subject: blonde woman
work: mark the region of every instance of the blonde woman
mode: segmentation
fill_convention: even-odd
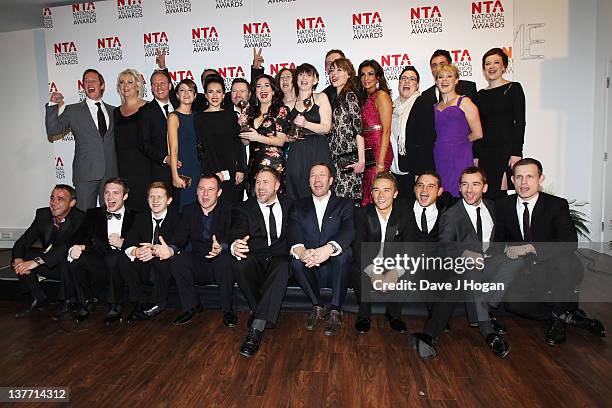
[[[146,102],[143,98],[144,82],[140,73],[133,69],[126,69],[118,75],[116,87],[122,102],[113,112],[115,143],[117,153],[119,177],[123,178],[127,182],[130,192],[126,205],[133,211],[143,211],[148,208],[147,199],[147,188],[151,181],[149,160],[142,153],[138,143],[139,119],[139,110]]]

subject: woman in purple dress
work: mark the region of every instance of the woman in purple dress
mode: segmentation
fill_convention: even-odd
[[[483,137],[478,110],[475,104],[467,97],[458,95],[455,90],[459,77],[458,69],[453,65],[444,65],[438,71],[436,77],[436,84],[443,99],[434,105],[436,135],[436,141],[434,147],[434,156],[436,168],[442,179],[442,187],[455,197],[459,197],[459,181],[461,172],[467,167],[479,164],[473,159],[472,146],[473,142]]]

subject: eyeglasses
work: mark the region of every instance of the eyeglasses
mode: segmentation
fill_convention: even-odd
[[[402,77],[401,76],[400,81],[408,81],[417,82],[417,78],[415,77]]]

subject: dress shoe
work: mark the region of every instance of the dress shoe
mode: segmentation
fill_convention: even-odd
[[[65,300],[67,301],[62,302],[62,304],[58,310],[57,310],[56,314],[52,316],[52,320],[56,321],[65,320],[71,320],[72,316],[71,315],[75,308],[75,305],[69,300]]]
[[[506,334],[506,329],[502,324],[497,321],[495,317],[490,317],[490,322],[493,329],[497,334],[501,335]]]
[[[223,322],[226,326],[231,328],[237,326],[237,319],[236,315],[232,312],[224,312],[223,315]]]
[[[174,325],[183,325],[189,323],[192,319],[198,312],[197,308],[192,308],[187,311],[177,316],[173,322]]]
[[[566,341],[566,336],[565,323],[561,319],[557,318],[553,318],[549,327],[546,332],[545,339],[546,343],[552,346],[560,344]]]
[[[159,305],[155,305],[151,307],[144,310],[143,309],[143,313],[145,317],[145,319],[151,319],[155,317],[161,313],[164,309],[160,306]]]
[[[370,330],[371,326],[371,321],[370,317],[360,317],[358,316],[356,320],[355,327],[356,330],[360,333],[366,333]]]
[[[129,324],[133,323],[138,320],[144,320],[143,317],[143,308],[142,304],[138,303],[133,306],[133,307],[126,317],[125,320],[126,323]]]
[[[112,307],[107,314],[106,318],[105,319],[105,325],[109,325],[116,322],[121,320],[122,318],[122,312],[114,307]]]
[[[328,318],[324,333],[327,336],[333,336],[338,333],[342,326],[342,312],[338,310],[331,310],[329,313],[329,318]]]
[[[450,333],[451,329],[450,323],[447,323],[444,328],[443,331],[443,333]]]
[[[571,325],[578,328],[584,329],[590,332],[594,335],[598,337],[606,337],[606,331],[604,326],[599,320],[595,319],[588,318],[582,310],[578,309],[577,311],[573,312],[569,312],[559,317],[561,319],[567,324]]]
[[[435,345],[435,340],[430,336],[424,333],[413,333],[411,336],[410,341],[412,348],[416,350],[422,359],[434,359],[437,355],[437,351]]]
[[[407,329],[407,327],[405,323],[402,319],[394,317],[387,313],[385,313],[385,316],[388,323],[392,330],[401,333],[405,332]]]
[[[75,322],[79,323],[87,319],[89,315],[95,311],[95,306],[96,308],[95,302],[92,300],[86,300],[80,307],[75,315]]]
[[[240,350],[240,354],[246,357],[251,357],[257,353],[259,349],[263,333],[258,330],[254,328],[250,328],[247,335],[245,340],[241,346]]]
[[[305,322],[305,328],[309,331],[313,331],[325,318],[325,310],[320,306],[313,306],[312,310]]]
[[[490,347],[494,354],[501,358],[506,357],[509,352],[511,348],[509,344],[505,340],[502,336],[496,333],[489,333],[486,338],[486,342]]]
[[[35,299],[33,301],[28,308],[22,310],[16,313],[15,317],[18,319],[21,318],[25,317],[36,311],[44,310],[47,305],[48,305],[48,300],[49,299],[45,298],[43,300],[39,300]]]

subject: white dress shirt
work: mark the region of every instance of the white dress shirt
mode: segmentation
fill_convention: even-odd
[[[113,213],[116,214],[121,214],[121,219],[117,219],[113,217],[109,220],[107,219],[107,231],[109,237],[113,232],[121,236],[122,229],[122,225],[124,220],[125,212],[125,206]],[[114,249],[119,249],[115,247],[111,247]]]
[[[529,211],[529,225],[532,225],[531,219],[532,220],[533,211],[539,197],[539,193],[532,197],[528,200],[524,200],[517,196],[516,207],[519,227],[522,235],[524,239],[525,237],[523,226],[523,215],[525,208],[523,203],[527,202]]]
[[[427,229],[426,233],[430,233],[437,220],[438,214],[438,210],[435,202],[427,207],[422,207],[416,199],[413,208],[414,216],[415,214],[415,219],[418,229],[422,231],[421,226],[421,219],[423,208],[425,211],[427,222]]]
[[[106,122],[107,129],[110,129],[109,116],[104,103],[101,99],[99,101],[95,101],[87,97],[85,100],[88,107],[93,120],[97,128],[99,129],[97,111],[98,113],[98,107],[96,103],[100,102],[101,109],[104,115]]]
[[[166,116],[166,120],[167,118],[166,113],[164,108],[164,104],[168,106],[168,113],[170,113],[174,111],[174,109],[172,105],[169,100],[167,103],[165,103],[157,99],[154,100],[157,102],[165,116]]]
[[[481,208],[480,212],[482,223],[483,251],[486,251],[488,249],[491,238],[491,234],[493,229],[493,220],[488,210],[482,201],[477,205],[471,205],[466,203],[465,200],[462,200],[464,206],[467,212],[475,231],[477,231],[477,213],[476,209]]]

